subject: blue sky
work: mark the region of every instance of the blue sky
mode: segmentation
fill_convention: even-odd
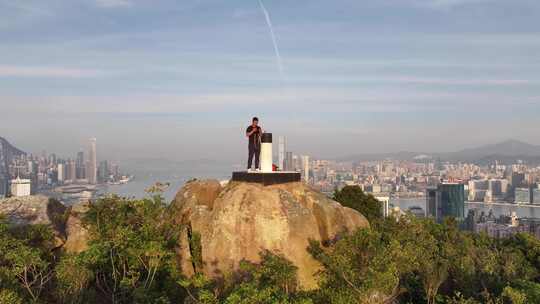
[[[243,159],[245,152],[243,130],[253,115],[260,116],[267,130],[287,137],[290,149],[296,152],[324,157],[399,150],[448,151],[514,138],[540,144],[538,119],[540,112],[540,2],[529,0],[364,0],[263,1],[272,19],[283,62],[283,75],[279,70],[267,24],[257,1],[213,0],[152,1],[132,0],[0,1],[0,107],[7,115],[0,120],[0,134],[27,151],[47,150],[67,154],[76,152],[90,136],[97,136],[101,155],[108,158],[159,157],[181,160],[204,158],[234,160]]]

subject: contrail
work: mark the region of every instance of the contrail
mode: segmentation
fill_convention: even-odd
[[[262,1],[263,0],[258,0],[258,1],[266,19],[266,22],[268,26],[272,40],[275,52],[277,62],[281,78],[284,79],[283,75],[283,67],[282,60],[277,42],[274,32],[273,27],[270,16]]]

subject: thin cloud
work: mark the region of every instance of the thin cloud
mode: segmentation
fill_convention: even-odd
[[[479,3],[486,2],[491,2],[495,0],[416,0],[416,4],[429,7],[432,8],[449,8],[453,7]]]
[[[505,94],[434,92],[419,92],[415,90],[406,90],[402,88],[394,90],[381,89],[377,90],[321,88],[317,89],[261,89],[230,93],[198,94],[191,95],[137,94],[118,96],[0,96],[0,100],[11,101],[4,106],[12,113],[59,113],[63,114],[86,113],[131,113],[148,114],[171,113],[216,113],[222,111],[243,111],[247,108],[266,109],[281,109],[286,108],[291,112],[339,113],[345,111],[349,113],[356,112],[377,112],[381,113],[412,112],[431,110],[465,109],[483,112],[488,108],[512,106],[514,108],[523,108],[535,106],[535,98],[528,99]]]
[[[58,67],[23,66],[18,66],[0,65],[0,77],[42,77],[65,78],[76,78],[95,77],[104,74],[101,70]]]
[[[101,7],[109,8],[120,7],[128,7],[132,5],[132,2],[131,2],[127,0],[96,0],[97,5]]]

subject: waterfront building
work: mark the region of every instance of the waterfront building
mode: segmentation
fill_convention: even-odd
[[[69,159],[66,165],[66,180],[68,180],[72,182],[73,183],[77,180],[76,171],[76,164],[74,160],[70,159]]]
[[[77,154],[76,161],[76,179],[86,179],[86,167],[84,157],[84,153],[83,151],[79,151]]]
[[[20,179],[18,176],[17,178],[11,181],[11,194],[13,197],[17,197],[30,196],[31,194],[31,180],[29,179]]]
[[[470,181],[469,182],[469,193],[468,197],[469,201],[484,201],[485,199],[486,194],[488,190],[489,186],[488,180],[472,180]]]
[[[101,161],[99,166],[98,169],[98,181],[101,182],[105,182],[108,180],[109,176],[109,166],[107,161]]]
[[[489,183],[489,188],[487,192],[486,193],[485,201],[488,202],[493,202],[502,201],[504,198],[503,188],[503,184],[502,180],[498,179],[490,179],[488,185]]]
[[[88,158],[87,177],[89,185],[90,184],[96,184],[97,182],[97,165],[96,144],[96,138],[91,138],[90,140],[90,144]]]
[[[465,201],[465,192],[463,184],[455,183],[441,183],[435,187],[431,187],[426,190],[426,213],[427,215],[435,218],[438,222],[442,221],[445,217],[453,217],[457,219],[464,219]]]
[[[57,179],[60,183],[64,182],[65,178],[65,167],[63,163],[59,163],[57,166]]]
[[[532,204],[533,202],[533,193],[530,191],[533,189],[527,188],[516,188],[515,191],[515,203],[520,204]]]
[[[536,205],[540,205],[540,189],[538,188],[531,188],[532,194],[532,204]]]

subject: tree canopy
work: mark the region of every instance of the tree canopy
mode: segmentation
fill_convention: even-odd
[[[307,250],[322,265],[318,273],[319,289],[304,291],[298,284],[297,267],[278,252],[261,251],[259,264],[243,262],[237,272],[225,274],[218,280],[211,280],[199,271],[190,277],[183,276],[176,259],[178,234],[182,227],[175,226],[167,219],[168,207],[159,196],[141,200],[110,197],[93,202],[83,221],[90,234],[88,249],[78,254],[68,254],[54,250],[52,230],[44,226],[15,227],[0,219],[0,303],[149,303],[238,304],[259,303],[263,304],[286,303],[303,304],[388,303],[471,304],[481,303],[502,304],[540,303],[540,241],[528,234],[520,234],[504,239],[493,239],[484,234],[473,234],[459,230],[457,222],[450,218],[439,224],[430,219],[418,219],[410,215],[397,218],[381,218],[373,198],[364,194],[359,188],[351,187],[335,193],[337,198],[375,219],[369,229],[361,229],[324,244],[312,240]],[[204,251],[194,230],[191,247]],[[203,268],[195,253],[193,262]]]
[[[359,186],[355,185],[353,186],[345,186],[340,190],[336,190],[334,193],[333,199],[342,204],[343,206],[348,207],[360,212],[362,214],[371,222],[378,219],[381,219],[383,215],[381,202],[376,199],[373,195],[364,193],[364,192]]]

